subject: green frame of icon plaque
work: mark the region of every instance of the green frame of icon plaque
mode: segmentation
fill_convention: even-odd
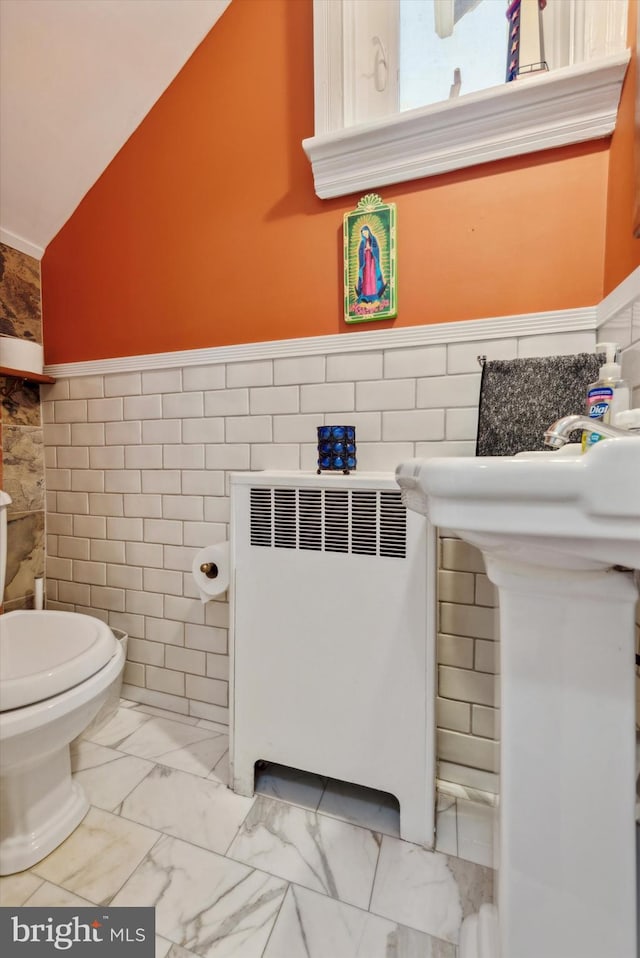
[[[358,323],[391,319],[397,317],[396,240],[396,204],[384,204],[378,194],[367,194],[360,199],[355,210],[344,214],[343,237],[344,277],[344,319],[346,323]]]

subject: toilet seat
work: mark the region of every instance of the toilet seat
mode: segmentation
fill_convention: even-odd
[[[99,619],[84,614],[48,610],[44,612],[19,610],[0,616],[0,636],[2,663],[2,677],[0,681],[0,712],[23,707],[55,696],[82,682],[103,668],[119,647],[110,628]],[[46,616],[47,630],[39,628],[39,617]]]

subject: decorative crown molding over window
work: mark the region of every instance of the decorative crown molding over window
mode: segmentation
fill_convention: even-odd
[[[432,106],[394,115],[384,120],[341,130],[303,140],[303,146],[312,164],[317,196],[327,198],[446,172],[498,159],[608,136],[614,131],[621,89],[629,58],[629,50],[599,60],[563,68],[553,72]]]
[[[350,99],[355,88],[349,74],[353,44],[368,41],[353,36],[351,8],[355,0],[314,0],[314,34],[316,135],[302,142],[312,164],[317,196],[327,198],[463,168],[493,160],[605,137],[613,133],[622,85],[630,55],[626,45],[627,2],[605,3],[589,0],[562,0],[553,32],[554,46],[562,45],[567,66],[459,98],[351,126],[347,125],[354,112]]]

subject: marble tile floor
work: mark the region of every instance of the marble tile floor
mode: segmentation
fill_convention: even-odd
[[[399,807],[390,796],[271,764],[258,771],[254,798],[239,797],[228,788],[228,736],[226,727],[122,700],[117,713],[104,727],[92,730],[72,746],[73,771],[87,792],[92,808],[69,839],[29,871],[0,879],[0,905],[153,905],[156,910],[156,958],[457,958],[457,941],[462,918],[493,898],[492,838],[493,809],[440,794],[438,801],[436,852],[399,840]]]

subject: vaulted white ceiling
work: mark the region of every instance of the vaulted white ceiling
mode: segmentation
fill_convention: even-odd
[[[0,241],[39,258],[46,247],[225,10],[232,0],[0,0]]]

